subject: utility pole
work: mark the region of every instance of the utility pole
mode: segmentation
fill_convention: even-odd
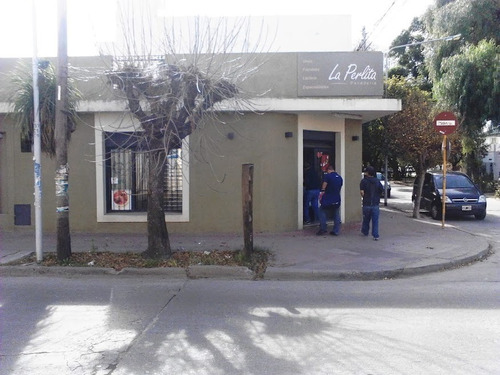
[[[39,107],[39,95],[38,76],[39,66],[38,68],[37,35],[36,8],[35,0],[32,0],[33,30],[33,51],[32,64],[33,86],[33,107],[34,111],[33,130],[34,143],[33,148],[34,158],[34,192],[35,222],[35,240],[36,260],[39,264],[43,260],[42,229],[42,209],[41,205],[42,199],[42,187],[41,164],[41,129]]]
[[[68,150],[68,121],[67,110],[68,92],[67,87],[68,75],[67,52],[67,13],[66,0],[58,0],[58,43],[57,74],[56,81],[57,87],[55,129],[56,162],[55,181],[56,204],[57,220],[57,256],[59,260],[65,260],[71,256],[71,243],[69,221],[69,198],[68,194],[69,178],[69,172],[67,152]]]

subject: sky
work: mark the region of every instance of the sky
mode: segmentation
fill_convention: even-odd
[[[304,51],[308,48],[315,50],[336,49],[330,43],[331,34],[343,30],[343,26],[322,25],[315,16],[350,16],[350,29],[345,32],[350,35],[350,46],[345,46],[347,50],[353,50],[361,38],[362,29],[364,26],[374,50],[387,51],[392,40],[399,35],[401,31],[408,28],[413,18],[422,15],[435,0],[313,0],[303,1],[291,0],[287,2],[267,0],[237,1],[231,0],[148,0],[158,3],[166,14],[178,17],[198,15],[211,17],[276,16],[288,16],[293,24],[286,33],[277,35],[281,40],[279,47],[282,52],[298,49]],[[48,57],[57,55],[57,0],[0,0],[0,57],[32,57],[34,50],[33,24],[36,19],[37,55]],[[67,0],[68,36],[68,55],[73,56],[86,56],[98,54],[97,44],[113,41],[117,34],[115,15],[118,2],[126,0]],[[31,14],[35,3],[36,18]],[[333,22],[336,18],[324,18]],[[131,0],[141,2],[146,0]]]

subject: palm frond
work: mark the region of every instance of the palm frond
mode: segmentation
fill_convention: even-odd
[[[39,112],[41,128],[41,148],[43,152],[51,157],[55,156],[56,149],[54,136],[55,132],[56,96],[57,89],[55,68],[50,63],[38,68]],[[13,85],[12,94],[9,100],[13,105],[13,116],[15,124],[20,127],[22,138],[32,140],[33,138],[34,114],[33,85],[33,79],[31,66],[21,62],[12,74],[11,84]],[[68,80],[68,106],[67,110],[68,118],[68,141],[70,138],[71,132],[75,130],[77,118],[76,105],[81,96],[79,92],[73,85],[71,80]]]

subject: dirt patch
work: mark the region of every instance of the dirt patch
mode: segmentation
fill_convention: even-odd
[[[183,251],[174,252],[170,258],[166,259],[150,259],[142,257],[140,253],[88,252],[74,252],[69,259],[62,261],[58,261],[56,253],[45,253],[43,259],[39,264],[43,266],[90,267],[96,267],[111,268],[119,271],[125,268],[156,268],[175,267],[186,268],[192,265],[246,266],[257,274],[261,274],[265,271],[269,257],[269,252],[261,250],[255,250],[249,260],[245,259],[241,251],[218,250],[212,251],[195,252]],[[4,265],[24,265],[37,262],[35,253]]]

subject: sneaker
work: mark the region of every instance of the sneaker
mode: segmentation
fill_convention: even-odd
[[[331,230],[330,235],[337,236],[339,235],[333,231],[332,232]]]
[[[378,241],[379,239],[379,237],[373,237],[373,240]]]
[[[324,230],[320,230],[315,234],[319,236],[326,234],[328,232]]]
[[[309,220],[303,222],[305,223],[303,224],[307,225],[313,223]]]

